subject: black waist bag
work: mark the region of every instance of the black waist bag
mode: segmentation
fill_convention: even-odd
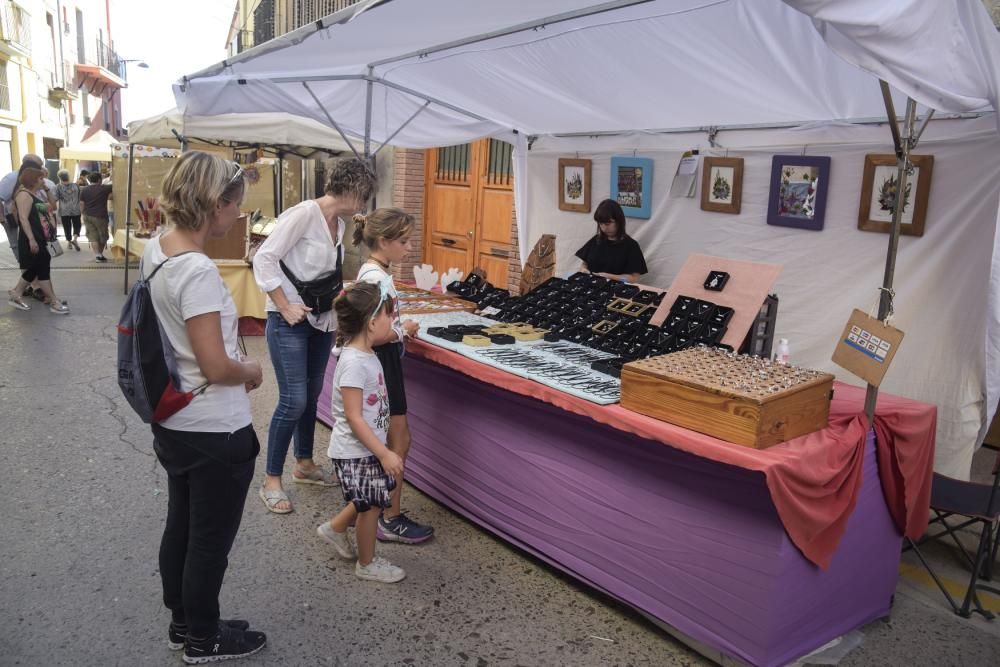
[[[310,308],[314,315],[322,314],[332,310],[334,300],[342,289],[343,282],[342,277],[342,264],[338,262],[336,270],[309,281],[299,280],[288,268],[283,261],[279,261],[280,267],[294,287],[305,305]]]

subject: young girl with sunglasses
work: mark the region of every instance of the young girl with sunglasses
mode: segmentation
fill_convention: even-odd
[[[413,217],[397,208],[380,208],[367,215],[354,215],[353,243],[356,246],[363,244],[370,250],[368,260],[361,266],[357,277],[358,281],[388,285],[390,295],[396,304],[393,314],[392,336],[388,342],[375,347],[374,351],[382,366],[388,393],[389,409],[388,447],[405,461],[411,440],[407,419],[407,407],[401,359],[406,338],[414,338],[420,327],[414,320],[401,320],[398,300],[392,281],[391,266],[404,260],[410,249],[410,237],[414,224]],[[377,536],[378,540],[415,544],[429,540],[434,534],[433,528],[414,521],[401,511],[402,484],[398,484],[392,494],[392,504],[383,511],[378,523]]]
[[[332,415],[334,422],[328,453],[336,467],[347,506],[329,521],[317,526],[318,535],[333,546],[341,557],[348,560],[356,559],[355,574],[361,579],[390,583],[398,582],[406,576],[404,570],[375,555],[376,528],[381,510],[391,504],[390,494],[402,481],[403,459],[385,445],[389,423],[389,399],[381,365],[373,348],[391,339],[394,301],[389,294],[390,282],[377,283],[358,282],[345,290],[333,303],[337,319],[337,346],[341,348],[333,380]],[[346,531],[351,524],[356,526],[357,546],[352,545]]]

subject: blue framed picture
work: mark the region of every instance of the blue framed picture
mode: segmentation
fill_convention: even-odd
[[[768,207],[767,224],[772,225],[819,231],[824,227],[826,202],[830,176],[831,158],[827,156],[811,156],[775,155],[772,160],[772,169]]]
[[[651,218],[651,188],[653,173],[653,160],[645,158],[625,157],[613,157],[611,159],[611,179],[610,190],[611,198],[619,203],[627,217],[647,219]]]

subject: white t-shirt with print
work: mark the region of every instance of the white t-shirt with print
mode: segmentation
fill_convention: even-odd
[[[337,363],[333,380],[332,416],[335,421],[327,454],[331,459],[356,459],[373,455],[355,436],[345,416],[341,387],[362,389],[362,416],[381,443],[386,442],[389,419],[389,403],[381,364],[375,354],[361,351],[351,347],[346,347],[341,350]]]
[[[230,294],[213,261],[203,254],[194,252],[172,258],[153,277],[150,288],[154,309],[176,357],[182,390],[191,391],[207,382],[197,362],[185,325],[187,319],[210,312],[220,312],[222,335],[227,356],[239,361],[238,334],[238,314]],[[161,423],[163,427],[178,431],[231,433],[251,423],[250,401],[244,386],[210,385],[205,391],[196,396],[190,404]],[[146,244],[142,259],[142,272],[146,276],[167,259],[157,237]]]

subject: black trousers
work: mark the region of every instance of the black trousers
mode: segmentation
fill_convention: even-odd
[[[241,522],[244,505],[260,446],[252,424],[232,433],[212,433],[175,431],[153,424],[154,448],[158,458],[168,475],[168,512],[159,554],[164,603],[171,612],[174,623],[187,624],[190,635],[200,638],[216,633],[220,616],[218,597],[228,564],[228,556]]]
[[[61,215],[61,220],[64,232],[64,236],[68,241],[80,235],[82,225],[82,220],[81,215]]]

